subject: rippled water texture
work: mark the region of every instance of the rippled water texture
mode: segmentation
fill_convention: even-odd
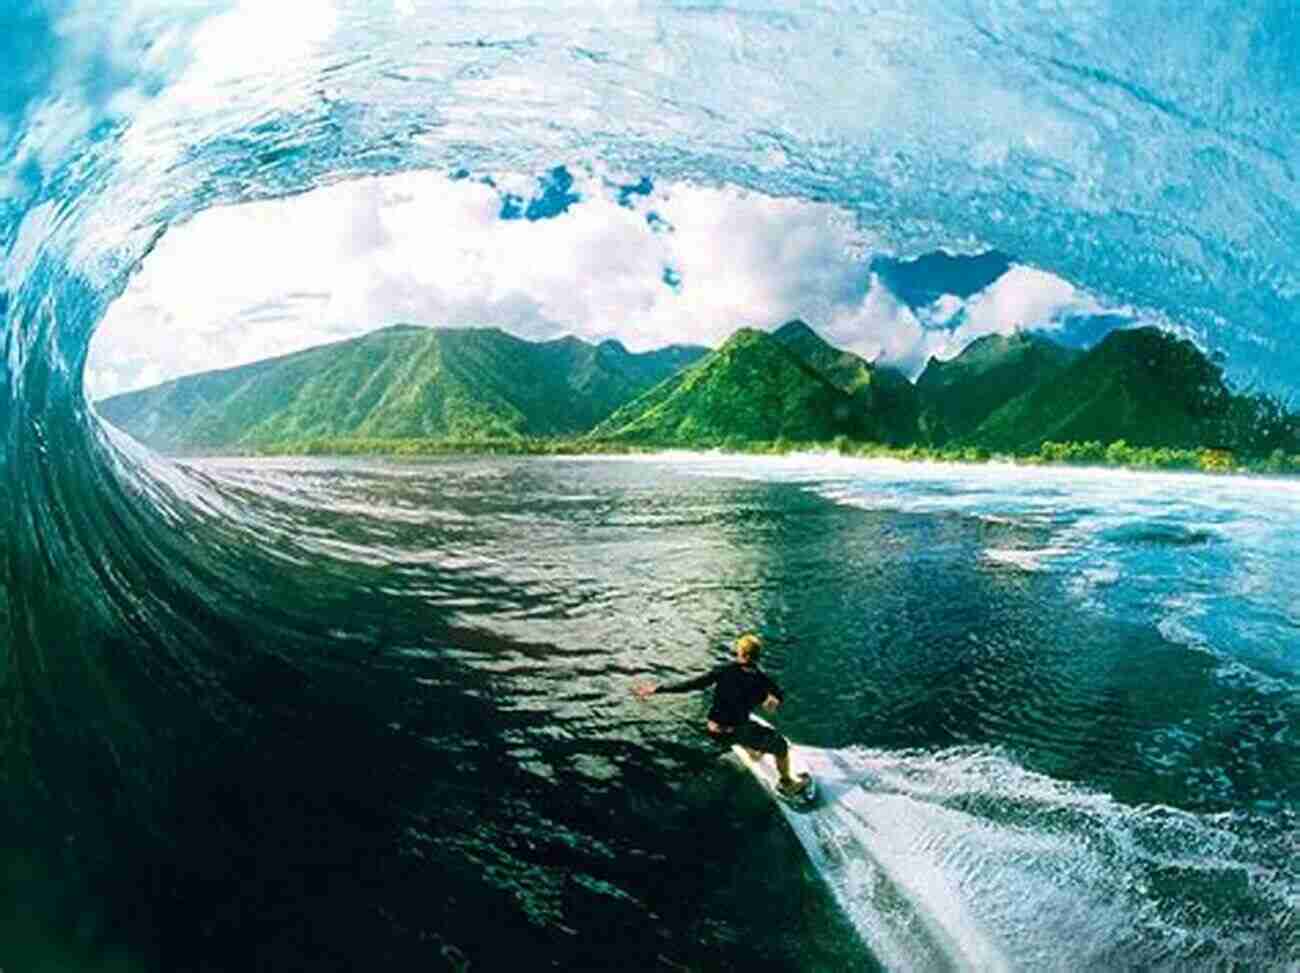
[[[82,396],[82,369],[95,324],[161,235],[204,208],[306,191],[342,179],[420,168],[535,173],[585,160],[656,179],[724,183],[837,204],[855,217],[871,246],[899,254],[995,247],[1115,302],[1150,309],[1232,356],[1263,347],[1261,379],[1295,376],[1297,20],[1289,3],[1024,6],[932,3],[722,6],[694,3],[523,9],[366,4],[182,6],[52,2],[0,7],[0,599],[1,947],[4,967],[188,969],[434,967],[491,969],[523,955],[563,968],[817,968],[1054,965],[1062,942],[1090,944],[1085,964],[1285,966],[1295,956],[1295,538],[1292,488],[1251,481],[877,475],[831,469],[523,464],[386,467],[169,465],[101,426]],[[638,674],[689,672],[742,623],[772,631],[782,677],[797,694],[786,728],[842,783],[829,812],[787,826],[743,776],[722,770],[691,729],[692,702],[636,709],[623,691]]]

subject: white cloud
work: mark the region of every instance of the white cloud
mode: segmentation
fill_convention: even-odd
[[[526,197],[538,189],[535,178],[493,173],[494,186],[425,171],[343,183],[289,199],[209,210],[168,233],[106,317],[92,345],[87,381],[92,397],[102,397],[188,373],[238,365],[402,322],[443,326],[495,326],[532,340],[570,333],[592,341],[615,337],[635,351],[676,343],[718,344],[741,326],[772,327],[801,316],[836,344],[915,374],[930,356],[950,357],[980,334],[1048,324],[1062,314],[1101,308],[1059,277],[1018,266],[966,301],[948,294],[916,313],[867,270],[871,249],[842,211],[827,205],[696,184],[659,185],[622,205],[609,172],[576,170],[571,191],[581,199],[553,219],[500,219],[503,188]]]
[[[955,294],[944,294],[934,301],[926,310],[927,319],[935,324],[946,325],[965,307],[965,302]]]
[[[861,243],[844,215],[830,206],[684,183],[660,187],[621,206],[605,172],[576,171],[572,191],[583,198],[554,219],[500,220],[501,188],[531,194],[537,181],[510,173],[494,174],[495,186],[423,172],[344,183],[290,199],[209,210],[169,232],[107,315],[95,337],[87,379],[92,396],[101,397],[179,375],[240,364],[401,322],[449,326],[494,325],[526,338],[543,339],[571,333],[594,341],[614,336],[636,351],[678,341],[716,345],[741,326],[773,327],[792,317],[827,321],[845,301],[858,303],[864,271]],[[658,233],[646,218],[653,211],[673,229]],[[681,279],[675,288],[664,281],[667,270]]]
[[[870,360],[893,366],[914,378],[932,356],[945,360],[958,354],[972,341],[986,334],[1009,334],[1024,329],[1057,330],[1069,316],[1109,313],[1133,314],[1132,309],[1109,309],[1061,278],[1035,268],[1015,265],[985,288],[966,299],[945,293],[928,306],[914,311],[895,296],[877,275],[872,274],[868,291],[856,305],[840,304],[832,313],[823,332],[827,339]]]
[[[984,289],[964,301],[953,295],[944,295],[921,313],[927,331],[923,341],[924,357],[918,352],[913,358],[922,368],[929,355],[946,360],[958,354],[975,339],[988,334],[1008,334],[1027,329],[1046,331],[1060,330],[1063,322],[1073,316],[1105,314],[1134,314],[1131,308],[1108,308],[1060,277],[1032,267],[1013,265],[1009,270]]]
[[[823,336],[833,344],[851,351],[868,360],[898,368],[911,377],[923,366],[939,337],[934,332],[926,330],[911,309],[901,301],[873,273],[868,291],[856,306],[841,308],[824,331]]]
[[[1016,265],[967,302],[965,320],[962,327],[972,332],[971,337],[993,332],[1007,333],[1028,327],[1050,328],[1057,319],[1068,313],[1100,313],[1104,310],[1098,303],[1066,281],[1049,273],[1030,267]]]

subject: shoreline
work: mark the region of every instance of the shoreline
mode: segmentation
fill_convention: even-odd
[[[815,442],[769,441],[688,444],[674,443],[627,443],[576,439],[498,440],[432,440],[320,439],[286,443],[270,443],[237,449],[176,455],[177,459],[256,457],[287,458],[304,456],[409,459],[428,457],[543,456],[576,458],[606,456],[650,456],[678,453],[731,456],[777,456],[810,455],[978,466],[992,465],[1204,474],[1294,478],[1300,475],[1300,455],[1274,454],[1263,457],[1237,457],[1224,450],[1206,448],[1134,447],[1121,440],[1114,443],[1044,443],[1035,453],[1003,453],[979,447],[897,447],[848,441]]]

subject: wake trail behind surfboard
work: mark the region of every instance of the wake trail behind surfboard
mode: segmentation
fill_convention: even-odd
[[[1153,875],[1174,866],[1227,874],[1257,871],[1253,853],[1217,819],[1161,807],[1136,808],[1026,770],[998,753],[968,747],[936,753],[822,749],[793,745],[792,765],[815,775],[822,790],[816,808],[800,811],[777,804],[842,910],[878,961],[890,970],[980,970],[1113,968],[1145,963],[1164,965],[1195,957],[1210,934],[1199,902],[1175,903],[1172,911],[1148,890]],[[1248,929],[1238,936],[1218,925],[1224,957],[1247,958],[1254,947]]]
[[[804,813],[781,808],[812,862],[874,956],[888,969],[958,970],[962,969],[1003,970],[1010,967],[962,907],[961,899],[932,859],[928,861],[907,831],[908,799],[872,792],[869,768],[838,752],[795,746],[792,750],[793,765],[810,771],[822,786],[820,807]]]

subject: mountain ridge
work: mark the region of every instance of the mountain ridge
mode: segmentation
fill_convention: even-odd
[[[96,407],[106,419],[160,451],[197,452],[316,437],[513,439],[528,436],[572,435],[588,429],[630,398],[707,353],[704,347],[680,345],[639,353],[569,337],[533,343],[491,327],[445,329],[398,323],[351,338],[240,366],[175,379],[157,386],[101,400]]]
[[[1133,446],[1184,448],[1223,444],[1233,399],[1219,369],[1189,341],[1150,326],[1114,331],[1052,376],[1004,403],[984,418],[963,440],[994,449],[1035,450],[1048,441],[1124,441]]]
[[[1060,345],[1038,331],[982,336],[946,362],[931,358],[914,385],[899,373],[832,345],[797,317],[771,331],[742,327],[716,350],[682,344],[635,354],[614,338],[594,344],[569,336],[533,343],[492,327],[438,328],[399,323],[350,339],[244,365],[190,376],[98,402],[100,415],[158,450],[175,452],[291,448],[300,443],[430,441],[473,443],[560,440],[645,446],[737,446],[749,442],[855,441],[893,446],[1026,453],[1050,441],[1125,442],[1134,447],[1298,449],[1300,422],[1281,402],[1231,393],[1219,367],[1190,342],[1153,327],[1116,330],[1088,351]],[[1265,423],[1267,436],[1248,427]]]
[[[923,422],[929,439],[937,445],[961,439],[980,425],[988,416],[1011,400],[1054,376],[1079,354],[1035,332],[1015,332],[1009,335],[987,334],[973,340],[955,357],[943,361],[932,357],[918,377],[916,387],[925,404]]]
[[[721,442],[730,439],[811,440],[864,432],[866,422],[851,396],[797,356],[777,336],[754,328],[741,328],[711,354],[625,405],[589,433],[589,438],[674,443],[693,441]]]

